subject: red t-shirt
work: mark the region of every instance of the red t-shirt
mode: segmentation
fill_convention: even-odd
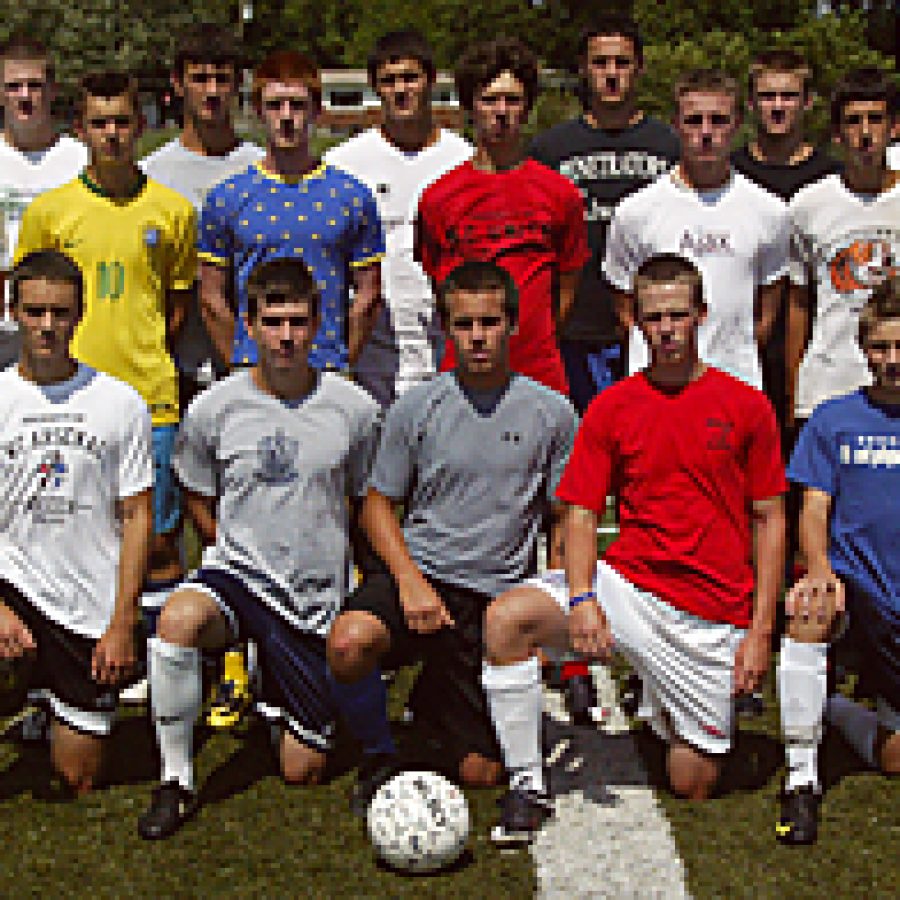
[[[427,274],[440,284],[460,263],[472,260],[497,262],[511,274],[519,290],[519,325],[510,342],[511,369],[566,394],[568,386],[556,340],[553,306],[554,273],[580,270],[590,256],[582,197],[568,179],[536,161],[528,160],[513,170],[497,173],[481,172],[468,161],[441,177],[424,191],[418,207],[417,256]],[[448,339],[441,369],[446,372],[457,365],[453,345]]]
[[[710,621],[727,622],[745,628],[751,620],[753,587],[751,503],[783,493],[787,488],[775,415],[763,393],[718,370],[712,368],[676,393],[656,388],[642,372],[625,379],[597,396],[586,412],[556,495],[562,500],[602,514],[608,493],[618,493],[620,508],[620,535],[604,555],[607,562],[629,581],[675,607]]]

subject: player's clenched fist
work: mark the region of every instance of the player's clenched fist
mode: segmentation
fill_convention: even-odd
[[[15,659],[27,652],[35,651],[36,646],[30,631],[12,611],[4,605],[0,603],[0,658],[7,659]]]
[[[582,602],[570,612],[568,621],[570,640],[573,650],[582,655],[607,661],[611,658],[614,643],[611,631],[604,615],[596,601]]]
[[[821,575],[809,574],[798,581],[788,593],[785,600],[785,611],[788,617],[798,616],[803,619],[812,619],[819,622],[828,622],[833,614],[845,612],[844,584],[832,571]]]
[[[398,586],[400,599],[408,627],[414,632],[423,633],[435,632],[446,626],[453,626],[455,623],[443,603],[440,597],[426,579],[419,577],[406,582],[400,582]]]

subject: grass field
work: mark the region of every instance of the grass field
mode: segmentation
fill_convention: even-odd
[[[143,717],[132,713],[119,727],[109,785],[89,798],[67,803],[54,799],[47,777],[47,756],[42,752],[0,747],[0,841],[3,847],[4,897],[91,895],[98,897],[146,896],[487,897],[525,898],[534,894],[535,874],[529,854],[499,855],[486,839],[495,811],[496,791],[468,792],[474,821],[471,851],[454,870],[434,877],[403,878],[376,864],[358,822],[347,813],[346,792],[353,776],[336,763],[337,774],[325,785],[312,789],[290,789],[281,784],[263,729],[242,738],[220,734],[203,737],[198,766],[204,804],[198,817],[170,841],[147,845],[135,836],[135,819],[146,804],[158,770],[149,725]],[[743,723],[738,750],[727,773],[723,795],[707,804],[691,805],[674,800],[660,787],[656,789],[688,871],[689,890],[696,897],[893,898],[900,875],[900,782],[862,773],[842,741],[833,737],[825,745],[825,776],[829,789],[823,811],[821,839],[814,848],[793,851],[776,845],[772,836],[781,761],[771,690],[766,717]],[[638,743],[654,784],[663,785],[662,752],[657,743],[641,733]],[[394,690],[394,713],[398,712],[407,677]]]

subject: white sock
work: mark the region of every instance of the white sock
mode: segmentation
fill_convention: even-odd
[[[798,642],[788,637],[783,637],[777,676],[782,728],[786,743],[786,761],[788,770],[786,784],[787,791],[810,785],[819,791],[818,768],[818,749],[822,736],[822,725],[827,687],[827,644]]]
[[[165,783],[174,780],[188,790],[194,790],[193,753],[193,729],[201,708],[202,695],[199,649],[175,645],[158,638],[148,640],[148,657],[153,716],[162,760],[161,782]]]
[[[877,733],[878,719],[876,712],[868,709],[853,701],[839,694],[834,694],[828,700],[826,707],[826,717],[840,732],[844,738],[870,768],[878,768],[875,758],[875,742]]]
[[[545,793],[545,788],[541,747],[541,730],[543,706],[539,664],[535,656],[525,661],[504,666],[497,666],[485,661],[482,670],[482,683],[485,689],[489,707],[510,779],[511,787]]]

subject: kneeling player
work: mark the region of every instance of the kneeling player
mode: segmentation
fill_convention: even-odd
[[[800,436],[789,466],[788,476],[805,488],[799,533],[810,571],[789,593],[785,603],[790,625],[782,644],[778,680],[788,771],[776,835],[785,844],[808,844],[816,841],[820,787],[817,769],[817,748],[822,736],[823,712],[869,765],[890,774],[900,774],[900,514],[900,280],[896,277],[878,287],[860,315],[858,337],[875,384],[818,405]],[[871,711],[835,693],[825,704],[828,642],[840,625],[845,607],[878,694],[876,711]]]
[[[571,650],[595,657],[607,658],[615,645],[643,678],[643,711],[658,735],[669,742],[668,771],[673,792],[695,800],[709,796],[732,741],[734,695],[756,689],[767,669],[784,539],[783,494],[785,481],[774,414],[763,393],[702,362],[697,355],[697,330],[705,315],[700,274],[691,262],[668,254],[644,262],[636,280],[636,318],[651,349],[651,366],[605,390],[588,408],[556,496],[569,505],[565,535],[564,569],[529,581],[495,600],[487,611],[484,684],[511,782],[494,840],[505,844],[530,842],[548,809],[541,750],[541,684],[536,649]],[[598,564],[596,529],[612,487],[620,499],[620,535]]]
[[[378,405],[362,390],[335,373],[317,373],[306,359],[319,323],[319,294],[310,272],[298,259],[277,259],[259,264],[249,278],[247,325],[258,346],[258,364],[218,382],[190,405],[179,437],[175,466],[187,494],[188,507],[207,546],[200,569],[169,598],[160,617],[157,637],[148,642],[153,715],[162,758],[162,782],[137,828],[144,839],[166,838],[181,826],[195,809],[192,733],[201,704],[200,652],[222,650],[241,638],[256,642],[261,675],[260,712],[281,722],[280,769],[290,783],[314,783],[322,776],[332,731],[333,716],[325,662],[325,637],[345,595],[349,559],[349,499],[363,491],[377,433]]]
[[[411,701],[416,729],[423,728],[440,743],[447,761],[466,785],[487,786],[500,778],[500,752],[480,684],[483,613],[492,598],[533,572],[537,536],[574,438],[577,416],[566,398],[509,369],[509,342],[517,320],[517,292],[510,276],[493,262],[468,262],[457,267],[442,285],[438,309],[457,354],[458,369],[411,388],[388,410],[360,523],[390,573],[372,576],[349,598],[328,639],[329,662],[336,678],[345,688],[371,676],[381,660],[395,666],[420,659],[425,663]],[[349,728],[361,739],[366,756],[353,800],[354,811],[363,812],[378,785],[396,765],[383,690],[366,711],[343,700],[341,689],[337,698]],[[393,506],[402,500],[406,507],[402,528]]]
[[[0,659],[18,661],[28,687],[46,690],[52,714],[51,753],[53,766],[74,793],[86,793],[97,781],[115,714],[119,688],[128,682],[136,667],[135,629],[138,621],[137,599],[145,573],[152,526],[151,490],[153,481],[150,416],[144,401],[131,387],[72,359],[68,346],[83,313],[83,279],[76,264],[59,252],[46,250],[25,255],[11,275],[13,310],[22,338],[20,363],[0,373]]]

